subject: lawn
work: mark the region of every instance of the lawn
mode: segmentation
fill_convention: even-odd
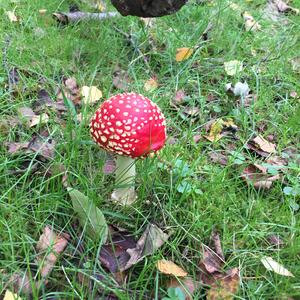
[[[300,8],[300,0],[289,1],[294,10],[279,12],[265,0],[235,1],[236,6],[225,0],[191,1],[176,14],[156,19],[152,24],[146,25],[138,17],[117,17],[100,21],[86,21],[61,27],[52,17],[52,12],[69,10],[71,0],[8,0],[0,2],[0,41],[1,45],[0,88],[0,298],[7,289],[14,290],[8,281],[12,274],[28,271],[32,296],[15,289],[22,298],[45,299],[160,299],[167,296],[170,277],[157,269],[156,263],[162,259],[170,260],[183,268],[198,285],[191,299],[215,299],[209,293],[209,286],[201,279],[204,245],[210,246],[213,231],[219,234],[225,258],[217,274],[238,267],[238,290],[223,296],[218,299],[300,299],[300,227],[299,223],[300,177],[300,17],[295,10]],[[88,127],[89,119],[100,103],[85,105],[81,99],[63,99],[64,112],[42,104],[41,89],[54,101],[59,101],[57,93],[65,79],[75,77],[79,86],[97,86],[103,93],[102,100],[126,90],[144,94],[160,106],[167,120],[168,141],[158,156],[137,161],[136,187],[139,199],[130,207],[119,206],[109,201],[114,185],[113,175],[102,172],[109,155],[93,143]],[[79,225],[66,185],[80,191],[103,212],[108,224],[125,229],[138,239],[149,224],[154,224],[170,235],[161,247],[121,274],[111,273],[99,262],[101,242],[90,237],[85,227]],[[69,233],[69,242],[45,281],[37,287],[34,283],[43,279],[39,271],[37,242],[47,224],[58,233]],[[49,120],[30,127],[19,114],[22,107],[31,107],[36,114],[47,113]],[[284,276],[266,268],[260,260],[271,257],[295,276]],[[250,92],[235,96],[232,89],[225,91],[229,82],[234,87],[237,82],[249,84]],[[39,138],[54,151],[47,158],[32,146]],[[235,70],[231,76],[223,65],[232,60],[242,64],[242,70]],[[193,49],[191,56],[176,61],[176,50],[185,47]],[[245,10],[257,21],[247,31],[245,27]],[[75,0],[81,11],[96,11],[85,1]],[[259,172],[265,182],[258,182],[258,176],[244,175],[250,169]],[[8,10],[20,18],[14,22],[9,21]],[[14,142],[28,144],[17,150],[11,148]],[[155,84],[148,88],[144,83],[152,78]],[[254,137],[261,137],[263,145],[253,142]],[[108,11],[115,10],[108,4]]]

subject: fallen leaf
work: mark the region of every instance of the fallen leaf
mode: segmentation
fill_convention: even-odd
[[[173,262],[172,261],[164,260],[159,260],[156,264],[156,266],[159,271],[164,274],[171,275],[178,277],[185,277],[189,274],[187,272]]]
[[[261,25],[256,21],[254,20],[253,16],[248,13],[249,12],[245,12],[244,11],[243,16],[245,23],[245,27],[246,31],[250,31],[254,32],[255,31],[259,31],[261,29]]]
[[[183,103],[186,97],[184,90],[180,89],[181,90],[177,90],[174,97],[171,102],[171,104],[176,105],[174,106],[179,105]]]
[[[36,282],[34,285],[32,282],[30,279],[28,272],[21,273],[17,272],[19,273],[15,272],[9,279],[7,285],[11,287],[15,293],[20,293],[28,295],[32,294],[32,289],[35,284],[35,286],[39,286],[39,282]]]
[[[6,290],[3,300],[21,300],[23,299],[16,294],[11,292],[12,291]]]
[[[40,114],[42,115],[37,115],[33,116],[29,122],[29,127],[33,127],[40,124],[44,124],[48,122],[49,120],[49,116],[45,113]]]
[[[186,107],[185,107],[183,111],[184,113],[185,114],[189,116],[194,117],[198,115],[200,111],[201,110],[197,107],[188,106]]]
[[[288,270],[280,264],[277,262],[271,257],[263,257],[261,260],[261,261],[264,266],[268,271],[272,271],[280,275],[285,276],[294,277],[294,275]]]
[[[102,91],[100,90],[95,86],[83,86],[81,89],[81,94],[83,98],[83,102],[86,104],[93,104],[99,101],[102,97]]]
[[[43,231],[43,233],[40,238],[36,246],[38,252],[37,259],[40,265],[40,274],[43,279],[48,276],[52,270],[58,258],[58,255],[62,253],[66,247],[68,243],[69,238],[70,238],[68,234],[64,233],[56,234],[50,226],[46,226]]]
[[[199,289],[201,285],[200,283],[189,277],[185,277],[187,278],[171,278],[171,280],[167,283],[167,287],[170,288],[180,288],[183,292],[185,296],[185,299],[183,300],[191,300],[193,299],[193,295],[197,289]]]
[[[211,158],[210,159],[215,163],[218,163],[224,166],[226,166],[228,162],[228,160],[227,156],[220,152],[212,152],[207,155]]]
[[[235,133],[237,129],[237,127],[232,120],[233,119],[228,118],[227,120],[224,120],[221,118],[214,121],[210,124],[209,133],[208,135],[204,135],[204,137],[208,140],[212,142],[215,142],[219,140],[228,133],[231,132]]]
[[[143,259],[144,257],[152,254],[158,249],[168,240],[169,236],[169,235],[165,233],[159,228],[155,225],[153,224],[149,224],[146,229],[145,231],[138,241],[135,248],[131,249],[128,249],[127,252],[130,256],[130,258],[127,262],[125,266],[121,269],[121,271],[125,270],[129,268]]]
[[[147,80],[144,84],[144,90],[148,92],[148,91],[152,91],[158,88],[158,83],[156,79],[155,78],[151,78]]]
[[[276,145],[272,143],[271,143],[265,139],[260,135],[257,136],[250,141],[255,144],[256,148],[257,147],[264,152],[269,154],[277,152],[276,151]]]
[[[17,16],[16,15],[14,11],[7,11],[5,12],[7,16],[10,21],[10,22],[14,23],[15,22],[19,22],[20,20],[21,19]]]
[[[238,268],[234,268],[229,271],[228,270],[226,274],[219,276],[219,278],[213,283],[212,283],[210,288],[207,292],[207,300],[229,300],[234,299],[235,294],[238,292],[239,287],[240,283],[240,279],[239,272]]]
[[[82,226],[86,230],[87,234],[99,244],[100,242],[103,244],[106,242],[108,234],[108,226],[104,216],[100,209],[96,207],[94,203],[78,190],[70,188],[67,188],[72,201],[73,208],[77,215],[78,215],[79,221]]]
[[[229,76],[233,76],[242,71],[243,69],[243,63],[241,61],[235,60],[231,60],[233,61],[224,62],[224,65],[225,71]]]
[[[37,115],[31,108],[27,107],[22,107],[18,109],[18,112],[21,118],[25,120],[27,124],[30,128],[35,126],[39,124],[44,124],[48,122],[49,121],[49,117],[46,113],[40,114],[42,115]]]
[[[260,189],[270,189],[272,185],[273,182],[278,180],[280,179],[280,175],[279,174],[272,176],[268,174],[267,173],[267,169],[264,167],[260,165],[256,164],[251,164],[244,169],[241,176],[247,183],[254,186],[255,188]]]
[[[133,235],[126,231],[127,230],[122,230],[118,228],[114,228],[111,224],[109,227],[109,236],[108,243],[102,246],[101,249],[99,259],[102,265],[111,272],[114,273],[120,272],[120,269],[122,269],[130,258],[129,254],[127,252],[128,249],[132,249],[136,247],[136,241]]]
[[[38,136],[34,136],[31,141],[27,142],[8,142],[4,144],[8,147],[8,151],[10,154],[14,154],[18,152],[18,151],[25,150],[25,153],[36,153],[40,158],[45,159],[53,159],[55,154],[55,145],[56,145],[55,141],[50,138],[45,137],[45,136],[40,135]]]
[[[69,78],[63,78],[62,85],[62,86],[58,91],[56,95],[57,102],[63,103],[64,101],[64,97],[68,99],[73,102],[74,105],[79,105],[81,100],[81,95],[79,87],[75,78],[73,77]]]
[[[193,48],[183,47],[184,48],[179,48],[176,50],[176,54],[175,58],[177,62],[180,62],[186,60],[193,54],[194,50]]]

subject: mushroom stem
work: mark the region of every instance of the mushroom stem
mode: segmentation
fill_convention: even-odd
[[[113,192],[111,196],[113,201],[123,205],[129,205],[133,203],[137,198],[134,185],[135,183],[135,161],[132,157],[122,156],[118,155],[116,161],[116,172],[115,170],[116,178],[116,187]]]

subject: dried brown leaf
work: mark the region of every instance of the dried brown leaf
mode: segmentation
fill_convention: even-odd
[[[260,135],[259,135],[252,139],[252,140],[257,146],[258,147],[263,151],[268,153],[272,153],[276,152],[276,145],[271,143],[265,139]]]
[[[63,103],[64,97],[64,96],[68,99],[72,101],[74,104],[75,105],[79,105],[81,102],[81,95],[79,87],[75,78],[73,77],[69,78],[64,78],[62,84],[62,86],[58,91],[56,95],[57,102],[62,103]]]
[[[207,299],[210,300],[229,300],[234,299],[234,296],[237,292],[239,288],[240,277],[238,268],[234,268],[226,272],[226,274],[219,275],[219,278],[212,284],[210,288],[207,292]]]
[[[50,226],[46,226],[36,246],[36,248],[39,253],[37,259],[40,265],[40,275],[44,278],[48,276],[52,270],[58,258],[58,255],[62,253],[66,247],[68,243],[69,238],[70,238],[68,234],[64,233],[56,234]]]
[[[131,249],[128,249],[127,252],[130,256],[130,258],[127,262],[125,266],[121,270],[121,271],[125,270],[129,268],[140,261],[146,256],[152,254],[158,249],[168,240],[169,236],[169,235],[163,232],[160,228],[153,224],[149,224],[146,229],[145,231],[138,241],[135,248]]]
[[[177,105],[179,105],[183,103],[186,97],[186,95],[184,91],[185,90],[179,89],[181,90],[177,90],[173,99],[172,100],[172,104]]]
[[[228,157],[221,152],[210,152],[208,155],[210,158],[214,163],[218,163],[224,166],[226,166],[228,162]]]
[[[253,185],[255,188],[260,189],[270,189],[272,185],[273,182],[278,180],[280,179],[280,175],[279,174],[272,176],[268,175],[267,173],[267,169],[264,167],[260,165],[256,164],[251,164],[243,170],[241,177],[249,184]]]

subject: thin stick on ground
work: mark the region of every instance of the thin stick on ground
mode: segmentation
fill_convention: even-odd
[[[57,12],[52,14],[53,18],[60,24],[62,25],[66,25],[70,23],[76,23],[82,21],[87,21],[94,20],[101,21],[109,18],[116,17],[120,16],[120,14],[116,12],[91,13],[77,11],[75,12]]]

